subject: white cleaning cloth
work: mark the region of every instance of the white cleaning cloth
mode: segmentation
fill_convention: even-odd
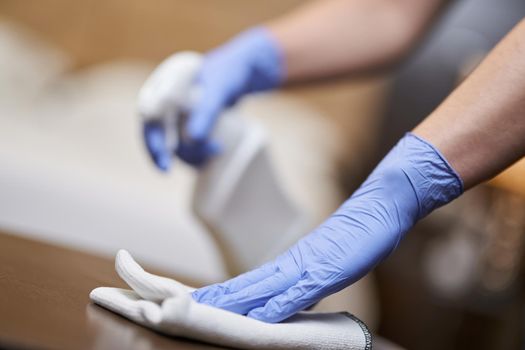
[[[90,294],[91,300],[100,305],[142,325],[170,335],[184,337],[224,346],[245,349],[325,349],[368,350],[372,347],[370,334],[364,323],[348,313],[324,313],[302,312],[281,323],[275,324],[266,323],[227,311],[195,302],[190,294],[194,289],[168,278],[157,276],[144,271],[124,249],[117,253],[115,265],[118,274],[133,290],[105,287],[96,288]]]

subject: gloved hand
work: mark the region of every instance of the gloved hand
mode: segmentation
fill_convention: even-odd
[[[357,281],[388,255],[395,248],[405,232],[411,228],[415,222],[436,208],[452,200],[463,192],[463,182],[440,153],[433,146],[416,136],[409,133],[393,148],[356,192],[330,217],[320,226],[274,260],[228,281],[196,290],[192,295],[196,301],[242,314],[267,322],[278,322]]]
[[[283,66],[280,49],[269,31],[263,26],[244,32],[229,42],[205,55],[202,63],[198,67],[195,81],[191,84],[198,92],[188,109],[189,119],[183,121],[183,125],[178,125],[184,129],[175,149],[167,149],[166,140],[172,131],[165,128],[176,128],[176,125],[168,125],[160,121],[180,112],[175,110],[180,106],[164,102],[184,99],[192,94],[180,84],[174,84],[180,73],[180,60],[174,59],[177,53],[161,64],[144,85],[139,96],[139,110],[144,119],[144,137],[147,148],[156,165],[162,170],[167,171],[171,164],[173,152],[191,165],[201,165],[212,155],[218,152],[219,147],[209,137],[217,119],[223,110],[233,104],[243,95],[252,92],[270,89],[279,85],[283,79]]]
[[[334,350],[351,349],[357,350],[370,348],[371,340],[368,330],[362,322],[350,314],[340,313],[301,313],[288,323],[278,324],[265,323],[217,308],[194,302],[190,294],[194,289],[186,286],[172,279],[151,274],[145,271],[133,259],[127,251],[121,250],[116,255],[115,268],[120,276],[133,290],[109,287],[100,287],[91,291],[90,300],[114,312],[146,327],[173,336],[179,336],[220,345],[230,348],[251,349],[326,349]]]

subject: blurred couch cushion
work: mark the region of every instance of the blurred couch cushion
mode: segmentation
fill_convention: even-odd
[[[0,75],[0,225],[20,234],[96,252],[106,255],[113,255],[119,247],[128,249],[151,265],[170,271],[204,280],[217,280],[225,277],[221,257],[204,228],[194,218],[189,207],[194,177],[193,171],[181,164],[168,176],[158,173],[151,165],[142,147],[139,125],[135,111],[136,92],[152,67],[138,63],[112,63],[67,75],[67,57],[14,26],[4,23],[0,27],[0,60],[2,67]]]

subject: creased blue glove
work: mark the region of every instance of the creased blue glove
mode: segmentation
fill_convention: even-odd
[[[211,156],[217,153],[220,146],[215,144],[209,138],[216,121],[223,110],[236,102],[239,98],[248,93],[270,89],[279,86],[283,79],[283,64],[280,50],[271,33],[265,27],[257,27],[240,34],[224,45],[205,55],[202,65],[198,71],[196,81],[191,85],[199,90],[199,97],[193,104],[189,113],[189,117],[184,126],[184,137],[180,138],[176,151],[165,148],[166,133],[165,126],[158,120],[164,116],[156,116],[147,120],[144,125],[144,137],[147,148],[152,158],[160,169],[165,171],[169,169],[173,153],[188,163],[197,166],[202,164]],[[166,82],[155,80],[156,87],[163,93],[168,93],[173,95],[189,93],[186,91],[168,91],[164,87],[169,85],[169,79],[175,79],[169,73],[171,68],[169,64],[164,64]]]
[[[408,132],[381,162],[356,192],[330,217],[320,226],[274,260],[228,281],[198,289],[192,294],[196,301],[225,309],[267,322],[278,322],[312,305],[328,295],[339,291],[362,277],[393,251],[405,233],[420,219],[436,208],[449,202],[461,194],[463,190],[462,181],[440,153],[431,144]]]

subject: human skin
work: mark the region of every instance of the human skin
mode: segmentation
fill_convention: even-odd
[[[418,40],[433,17],[447,1],[439,0],[368,0],[323,0],[313,2],[269,23],[268,27],[282,50],[285,69],[285,82],[290,83],[374,69],[394,63],[404,56]],[[466,190],[496,175],[525,155],[525,25],[523,19],[497,46],[470,76],[429,116],[413,130],[415,134],[428,141],[438,148],[461,177]]]
[[[465,190],[496,175],[525,155],[525,20],[522,20],[496,47],[474,71],[434,112],[412,131],[438,148],[464,181]]]
[[[276,39],[283,53],[285,69],[285,82],[294,82],[342,74],[346,72],[353,73],[388,66],[402,58],[418,40],[433,17],[448,0],[321,0],[312,2],[268,23],[267,27]]]

